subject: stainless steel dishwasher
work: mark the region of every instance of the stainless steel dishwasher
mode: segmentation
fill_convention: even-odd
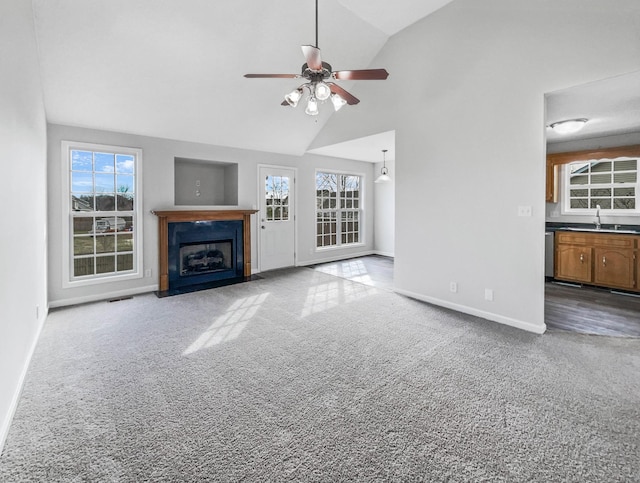
[[[545,278],[549,279],[554,277],[554,231],[545,231]]]

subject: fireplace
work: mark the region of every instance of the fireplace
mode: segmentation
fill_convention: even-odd
[[[179,250],[179,260],[180,262],[179,273],[181,277],[205,274],[231,270],[233,269],[233,253],[235,249],[233,240],[224,240],[220,241],[198,242],[181,244]]]
[[[250,216],[255,210],[232,210],[210,211],[153,211],[159,218],[159,296],[170,295],[248,280],[251,276],[250,253]]]

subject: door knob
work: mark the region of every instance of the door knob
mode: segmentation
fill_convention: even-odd
[[[265,226],[263,225],[262,224],[261,229],[265,229]]]

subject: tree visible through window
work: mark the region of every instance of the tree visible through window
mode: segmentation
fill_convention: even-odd
[[[138,211],[137,173],[140,155],[140,151],[132,149],[81,144],[64,143],[63,150],[67,157],[68,164],[69,262],[69,281],[78,281],[122,275],[138,275],[137,253],[137,239],[139,231],[137,227]]]
[[[360,176],[326,172],[316,172],[316,188],[317,210],[316,233],[317,239],[316,244],[318,248],[361,243],[361,180]]]
[[[621,158],[610,160],[599,160],[567,163],[565,170],[565,212],[589,212],[595,210],[599,205],[601,209],[628,213],[637,211],[638,175],[638,159]]]

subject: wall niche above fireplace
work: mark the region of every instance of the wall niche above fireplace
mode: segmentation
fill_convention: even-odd
[[[225,162],[174,157],[174,176],[175,206],[236,206],[238,202],[238,164]]]

